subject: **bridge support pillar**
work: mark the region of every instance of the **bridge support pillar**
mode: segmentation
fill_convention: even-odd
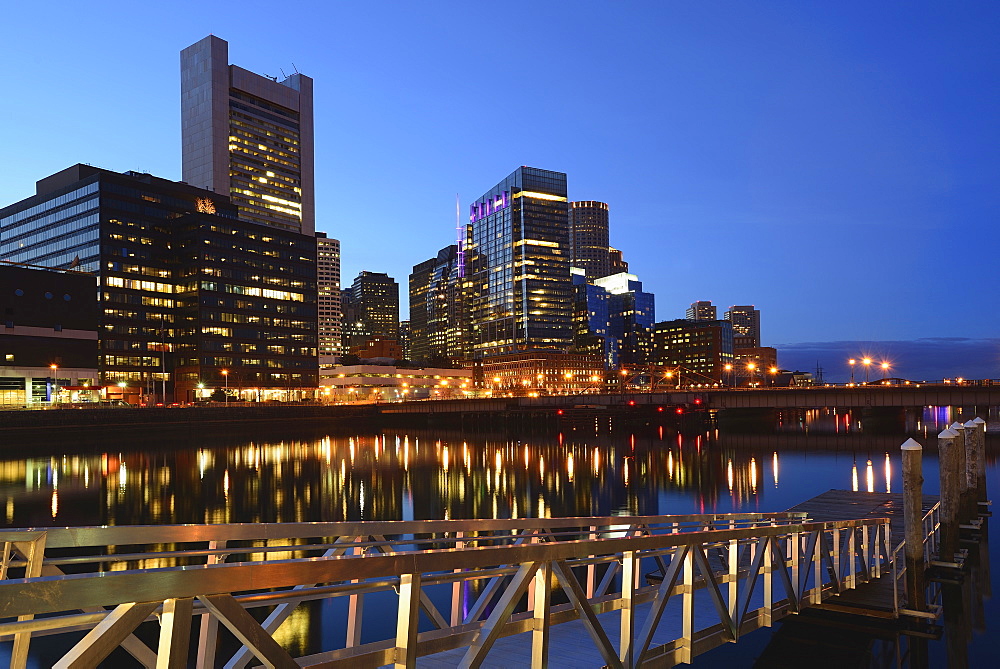
[[[863,407],[860,413],[863,431],[875,434],[897,434],[905,429],[906,421],[906,414],[905,409],[898,407]]]
[[[721,430],[756,432],[773,430],[776,424],[778,411],[772,408],[728,408],[718,410],[718,423]]]

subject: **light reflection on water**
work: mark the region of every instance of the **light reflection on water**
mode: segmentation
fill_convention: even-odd
[[[642,436],[561,439],[430,438],[422,434],[392,433],[246,442],[228,447],[198,447],[67,455],[0,461],[0,491],[7,526],[373,520],[684,513],[747,510],[781,510],[830,488],[876,491],[899,490],[899,438],[857,435],[807,436],[801,434],[729,435],[712,433],[690,435]]]
[[[8,528],[72,525],[387,520],[638,515],[784,510],[831,488],[889,492],[902,489],[899,449],[906,436],[866,434],[855,412],[807,411],[766,434],[678,433],[660,428],[644,434],[512,438],[425,432],[292,436],[282,439],[230,439],[228,445],[212,445],[208,439],[185,444],[148,442],[145,449],[0,460],[0,492]],[[282,642],[302,653],[331,649],[325,645],[338,635],[343,614],[332,602],[300,608],[278,631]],[[906,430],[922,441],[962,415],[934,409],[907,420]],[[925,493],[936,493],[938,475],[933,451],[925,454]],[[993,456],[988,459],[992,488],[998,474]],[[373,599],[365,608],[373,612],[379,607]]]

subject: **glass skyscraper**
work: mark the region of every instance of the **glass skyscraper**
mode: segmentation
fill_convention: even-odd
[[[471,313],[474,355],[484,356],[540,349],[568,349],[572,344],[573,289],[571,284],[567,186],[565,173],[521,166],[470,206],[470,242],[466,253],[471,266]]]
[[[315,388],[317,381],[316,340],[316,243],[312,236],[239,220],[227,196],[137,172],[118,173],[79,164],[37,182],[37,194],[0,210],[0,260],[92,273],[97,276],[99,349],[96,364],[102,384],[124,384],[137,397],[168,394],[177,381],[177,400],[186,400],[197,384],[222,385],[221,369],[228,369],[230,388],[257,389],[254,398],[286,397],[291,389]]]

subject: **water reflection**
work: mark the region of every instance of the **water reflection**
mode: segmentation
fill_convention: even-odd
[[[900,432],[880,435],[860,429],[864,421],[856,411],[803,411],[798,418],[783,417],[777,432],[760,434],[678,433],[662,427],[643,434],[517,438],[422,432],[305,435],[271,439],[234,438],[229,445],[214,445],[208,438],[184,443],[148,440],[142,450],[110,450],[85,454],[60,454],[0,461],[0,499],[4,499],[7,527],[131,524],[548,517],[784,510],[831,488],[889,492],[901,489],[899,447],[905,439]],[[302,610],[282,628],[283,642],[305,649],[314,647],[320,618]],[[964,417],[958,410],[926,410],[911,420],[918,437]],[[935,492],[937,474],[933,453],[925,453],[926,492]],[[997,471],[991,454],[990,473]]]
[[[0,498],[5,499],[7,526],[372,520],[679,513],[762,509],[779,511],[831,487],[891,491],[900,438],[843,440],[836,451],[810,449],[818,437],[799,435],[721,435],[711,432],[703,434],[629,435],[622,438],[552,439],[446,438],[415,433],[331,435],[299,440],[248,441],[229,447],[199,447],[68,455],[0,461]],[[881,456],[885,464],[877,469],[873,463]]]

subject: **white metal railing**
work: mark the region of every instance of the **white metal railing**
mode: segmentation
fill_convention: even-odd
[[[906,561],[903,557],[905,546],[905,540],[898,543],[893,550],[891,559],[892,571],[894,611],[897,615],[902,614],[920,617],[928,617],[927,613],[916,611],[906,607],[910,603],[905,601],[906,587],[900,583],[906,574]],[[941,518],[941,502],[939,501],[925,512],[921,520],[923,553],[923,566],[927,566],[937,557],[940,540]],[[939,602],[941,593],[940,584],[931,582],[928,587],[929,595],[927,602],[930,610],[930,617],[935,617],[940,610]]]
[[[215,666],[220,622],[244,645],[225,665],[240,668],[255,658],[271,666],[414,666],[418,657],[449,651],[462,653],[461,666],[479,666],[500,638],[531,631],[530,664],[544,667],[552,626],[579,619],[596,648],[595,663],[618,667],[689,662],[696,655],[884,573],[890,555],[888,519],[868,519],[815,523],[798,513],[457,521],[419,521],[84,528],[1,532],[8,579],[0,585],[0,638],[14,641],[11,666],[25,667],[31,637],[91,629],[56,666],[93,666],[120,645],[145,665],[186,661],[191,642],[197,646],[198,666]],[[343,648],[295,659],[272,638],[276,629],[302,602],[345,597],[348,611]],[[363,599],[367,594],[396,591],[396,633],[381,641],[361,644]],[[679,608],[680,635],[670,641],[654,640],[668,605]],[[155,651],[134,636],[139,625],[159,620],[159,642]],[[695,624],[695,593],[705,591],[700,606],[715,612],[716,623],[706,627]],[[598,615],[617,610],[620,642],[613,646]],[[659,581],[640,585],[643,564],[659,567]],[[246,609],[272,607],[264,622],[258,622]],[[417,633],[421,615],[434,629]],[[186,634],[197,621],[193,640]]]

